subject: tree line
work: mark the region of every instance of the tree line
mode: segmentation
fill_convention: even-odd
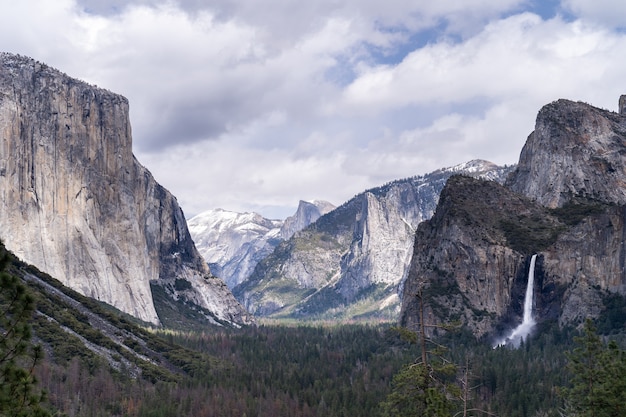
[[[167,359],[172,369],[143,367],[139,373],[136,368],[113,367],[78,338],[62,332],[58,326],[36,312],[36,302],[41,303],[49,314],[69,320],[77,314],[62,306],[47,302],[44,295],[6,271],[7,258],[5,253],[0,258],[0,320],[0,416],[200,416],[399,416],[403,415],[545,417],[566,415],[608,417],[624,415],[626,400],[626,354],[623,349],[622,300],[611,299],[611,305],[617,306],[597,321],[605,335],[601,335],[590,321],[581,330],[560,327],[554,322],[540,323],[535,336],[523,342],[519,349],[493,348],[460,328],[425,344],[422,334],[384,324],[318,325],[262,325],[236,329],[214,328],[203,331],[176,332],[152,329],[148,347]],[[123,328],[146,334],[146,329],[122,320]],[[86,334],[92,340],[97,340],[97,334]]]

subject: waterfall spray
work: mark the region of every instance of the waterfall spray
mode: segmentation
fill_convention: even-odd
[[[522,339],[524,339],[528,337],[535,325],[535,321],[532,314],[533,312],[534,275],[535,265],[537,255],[535,253],[531,258],[528,276],[528,280],[524,302],[523,319],[522,323],[515,328],[511,332],[507,337],[496,344],[496,346],[511,345],[518,347]]]

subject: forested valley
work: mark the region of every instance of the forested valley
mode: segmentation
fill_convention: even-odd
[[[415,346],[402,341],[389,325],[343,325],[339,326],[263,326],[211,333],[160,333],[163,352],[178,345],[188,349],[175,349],[185,374],[168,374],[134,379],[124,371],[113,371],[98,358],[75,356],[47,360],[37,369],[37,375],[52,407],[69,416],[371,416],[383,415],[380,404],[390,392],[392,377],[405,365],[414,362],[419,355]],[[462,380],[465,364],[469,364],[469,408],[487,411],[466,414],[476,416],[492,415],[518,417],[557,415],[564,405],[558,390],[569,383],[565,350],[572,349],[571,332],[562,332],[555,326],[547,326],[534,338],[517,349],[503,348],[493,349],[487,344],[475,342],[469,338],[449,337],[445,340],[450,349],[448,358],[459,366],[458,380]],[[463,404],[459,398],[455,413],[461,412]]]
[[[439,337],[429,347],[430,364],[443,364],[454,371],[445,375],[446,385],[458,387],[445,393],[445,412],[431,410],[421,415],[420,395],[439,388],[434,384],[423,390],[423,381],[397,378],[419,365],[421,352],[409,330],[400,331],[391,323],[347,324],[325,323],[268,323],[237,329],[220,328],[163,330],[142,325],[97,302],[77,294],[44,275],[45,280],[66,295],[56,295],[31,279],[11,284],[22,288],[37,306],[26,323],[32,328],[32,343],[41,347],[36,351],[24,350],[23,357],[13,364],[27,364],[24,359],[35,358],[33,395],[36,413],[26,404],[24,413],[7,413],[4,404],[12,401],[12,394],[5,389],[0,398],[0,415],[117,416],[248,416],[387,416],[414,415],[544,417],[561,415],[572,406],[586,407],[572,402],[584,388],[580,383],[581,372],[592,369],[596,378],[610,379],[610,383],[598,383],[589,398],[612,396],[624,401],[626,360],[623,349],[626,305],[621,297],[607,298],[605,313],[586,334],[573,328],[561,328],[554,322],[542,322],[532,336],[516,349],[506,347],[492,348],[491,340],[477,340],[461,328]],[[9,276],[23,275],[25,270],[36,272],[13,260]],[[4,288],[2,304],[5,312],[11,303]],[[572,367],[572,363],[589,363],[583,370]],[[106,331],[100,321],[110,324],[116,330]],[[8,335],[5,331],[1,348],[6,350]],[[7,373],[3,371],[3,389],[8,387]],[[384,407],[399,398],[399,407]],[[41,390],[45,394],[42,402],[37,396]],[[593,361],[609,365],[597,368]]]

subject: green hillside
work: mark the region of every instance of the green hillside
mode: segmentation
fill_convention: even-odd
[[[45,358],[35,369],[38,384],[47,394],[46,406],[56,415],[83,416],[382,416],[380,406],[392,389],[392,378],[407,364],[414,362],[419,355],[416,347],[403,340],[388,324],[344,325],[321,323],[305,325],[261,325],[238,329],[217,327],[199,329],[190,317],[178,317],[177,330],[157,329],[138,322],[105,305],[69,290],[55,280],[12,258],[10,273],[21,277],[36,300],[37,310],[32,319],[34,341],[42,346]],[[446,359],[458,365],[458,374],[452,377],[457,382],[462,380],[467,363],[470,387],[467,398],[472,408],[484,410],[492,414],[473,412],[472,416],[555,416],[566,406],[559,394],[571,378],[566,351],[573,349],[574,328],[560,329],[556,323],[544,322],[533,337],[516,350],[505,348],[492,349],[489,340],[477,340],[462,330],[441,336],[437,342],[448,348]],[[600,332],[623,345],[626,301],[613,294],[605,299],[605,312],[597,323]],[[454,400],[455,410],[462,411],[462,402]],[[192,330],[181,331],[184,324]]]

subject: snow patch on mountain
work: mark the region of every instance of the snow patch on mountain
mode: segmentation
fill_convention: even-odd
[[[187,222],[190,233],[200,253],[208,263],[213,273],[223,279],[229,288],[234,287],[245,280],[253,271],[259,261],[271,253],[280,241],[288,238],[334,208],[331,203],[316,200],[311,202],[301,201],[295,214],[284,220],[268,219],[257,213],[251,212],[241,213],[220,209],[207,210],[194,217]]]

